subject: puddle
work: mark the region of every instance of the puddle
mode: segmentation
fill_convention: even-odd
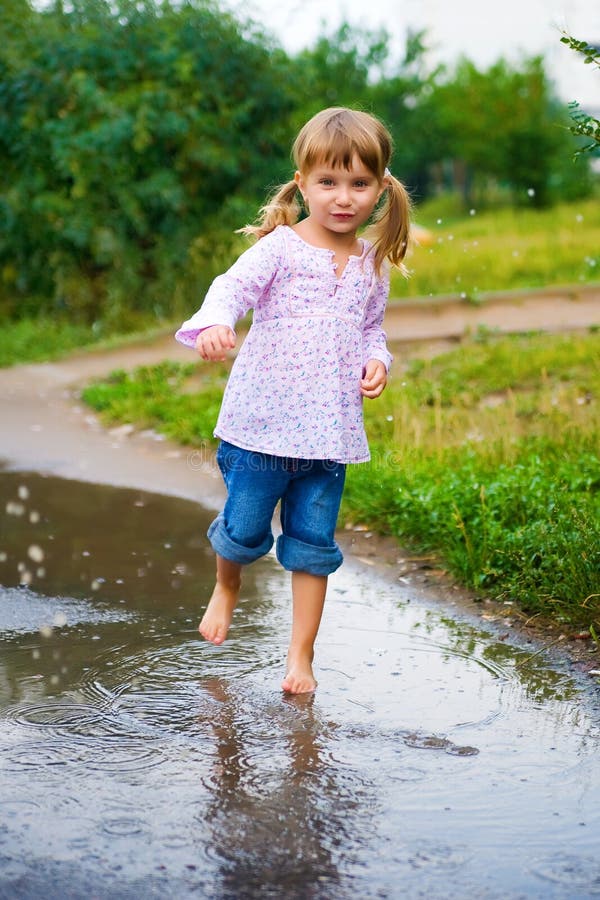
[[[228,642],[218,649],[197,639],[197,622],[212,585],[213,559],[203,535],[211,515],[189,500],[8,471],[0,475],[0,641],[0,897],[29,898],[303,898],[563,898],[600,897],[600,862],[597,852],[600,817],[599,718],[588,690],[528,648],[516,648],[411,597],[410,589],[394,587],[349,564],[333,576],[317,650],[318,691],[314,697],[286,698],[279,692],[291,616],[287,577],[270,556],[249,569]]]

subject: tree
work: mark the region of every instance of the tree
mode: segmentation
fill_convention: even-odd
[[[123,320],[133,311],[166,311],[176,290],[198,291],[197,279],[190,276],[189,252],[199,234],[244,224],[233,220],[233,209],[269,181],[273,162],[287,152],[286,122],[292,104],[280,71],[287,59],[283,52],[241,36],[238,22],[206,2],[179,4],[149,0],[76,0],[66,8],[59,1],[43,12],[34,12],[20,0],[10,0],[15,13],[0,24],[0,261],[3,277],[0,287],[6,312],[19,313],[19,300],[49,309],[63,309],[90,322],[101,315]],[[27,29],[18,25],[21,12],[27,20]],[[204,259],[208,267],[215,247]]]
[[[420,115],[421,103],[434,81],[436,72],[429,73],[426,64],[426,49],[423,32],[408,33],[403,56],[397,60],[390,54],[389,35],[385,30],[367,32],[343,25],[331,35],[322,34],[313,47],[303,50],[291,60],[290,83],[300,99],[294,114],[294,124],[297,128],[313,114],[326,105],[343,105],[370,110],[384,120],[392,135],[395,148],[393,162],[395,173],[414,190],[424,194],[427,185],[430,136],[427,121]]]
[[[545,73],[543,59],[536,56],[523,62],[519,68],[513,68],[502,58],[485,71],[481,71],[469,60],[461,60],[453,74],[435,88],[427,105],[431,120],[438,125],[438,156],[462,161],[471,173],[475,187],[484,185],[487,180],[510,187],[516,202],[526,202],[538,206],[548,205],[560,196],[573,198],[588,191],[586,172],[579,171],[576,176],[565,162],[565,147],[573,145],[573,139],[559,124],[566,121],[567,110],[554,95]],[[470,204],[475,201],[469,194],[474,185],[468,180],[466,202]]]

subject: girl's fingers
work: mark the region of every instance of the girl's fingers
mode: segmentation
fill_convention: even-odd
[[[213,361],[220,361],[226,358],[226,351],[235,347],[235,335],[228,326],[213,326],[201,332],[198,336],[196,342],[196,348],[202,359]]]

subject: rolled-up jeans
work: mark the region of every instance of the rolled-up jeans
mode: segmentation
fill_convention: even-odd
[[[329,575],[341,565],[343,558],[334,536],[345,479],[345,464],[327,460],[311,460],[277,456],[243,449],[221,440],[217,453],[217,459],[228,493],[224,509],[208,528],[208,537],[215,552],[226,559],[245,565],[268,553],[273,544],[272,521],[275,509],[279,501],[282,534],[277,538],[276,551],[278,560],[286,570],[307,572],[316,575]]]

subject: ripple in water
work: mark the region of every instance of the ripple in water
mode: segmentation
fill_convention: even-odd
[[[600,896],[600,862],[598,858],[564,853],[558,851],[553,855],[538,861],[533,865],[532,870],[537,876],[547,881],[560,884],[568,885],[571,890],[584,890],[587,896]]]

